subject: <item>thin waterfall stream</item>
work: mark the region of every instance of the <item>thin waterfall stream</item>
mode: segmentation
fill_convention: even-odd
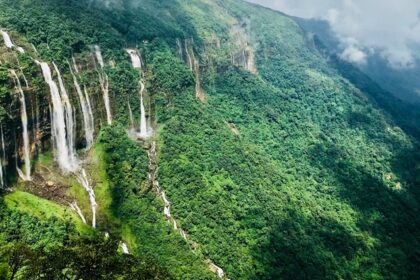
[[[72,75],[75,88],[78,95],[80,104],[81,105],[83,120],[83,124],[85,135],[86,147],[87,151],[93,144],[94,140],[94,125],[93,114],[91,106],[90,107],[89,97],[85,89],[84,93],[83,93],[79,84],[76,76],[73,71],[71,67],[70,66],[70,71]],[[75,63],[73,68],[77,69]]]
[[[22,127],[23,149],[24,155],[25,169],[23,173],[18,167],[17,169],[19,176],[25,181],[31,181],[31,173],[30,146],[28,128],[28,118],[27,114],[25,97],[19,78],[14,70],[9,70],[13,76],[15,83],[16,88],[19,93],[19,98],[21,105],[21,117]]]
[[[107,122],[109,126],[112,122],[112,115],[109,97],[109,80],[103,68],[104,68],[104,62],[101,51],[99,47],[100,46],[95,45],[94,47],[94,51],[96,59],[100,67],[100,71],[98,70],[99,79],[103,96],[107,118]]]
[[[139,135],[138,133],[139,138],[146,138],[150,136],[150,132],[148,128],[144,103],[144,97],[145,83],[143,78],[143,74],[141,74],[139,83],[140,87],[139,97],[140,99],[140,130]],[[142,69],[142,65],[143,65],[141,57],[137,51],[138,50],[130,49],[125,50],[127,51],[130,56],[133,68],[138,69]]]
[[[155,190],[162,200],[164,204],[164,208],[163,213],[168,222],[172,224],[174,230],[178,231],[181,236],[185,239],[190,246],[193,251],[196,251],[196,249],[199,245],[193,241],[187,233],[181,228],[176,220],[171,214],[170,210],[171,204],[166,194],[162,189],[157,179],[158,175],[157,150],[156,141],[153,141],[148,151],[149,163],[149,170],[148,177],[149,183]],[[218,266],[210,259],[206,257],[206,263],[211,271],[215,273],[219,278],[223,279],[227,279],[224,270]]]

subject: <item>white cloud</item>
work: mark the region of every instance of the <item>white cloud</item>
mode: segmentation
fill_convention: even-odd
[[[330,22],[332,29],[340,40],[342,50],[341,57],[356,63],[363,63],[371,52],[370,50],[374,49],[388,60],[390,66],[397,68],[406,68],[414,66],[416,60],[420,58],[420,0],[247,0],[252,2],[276,9],[291,15],[308,18],[321,18]]]

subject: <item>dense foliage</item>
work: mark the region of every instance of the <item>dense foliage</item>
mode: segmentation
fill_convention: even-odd
[[[293,20],[279,13],[234,0],[122,1],[85,1],[12,1],[0,1],[0,24],[26,37],[16,41],[27,48],[33,42],[44,60],[57,61],[67,85],[74,91],[67,63],[73,54],[81,65],[80,83],[89,93],[93,104],[98,138],[95,150],[105,167],[105,179],[110,202],[99,227],[127,242],[132,256],[117,254],[118,241],[97,235],[77,234],[70,222],[29,216],[13,210],[2,209],[0,244],[4,249],[0,272],[9,277],[16,265],[29,264],[29,270],[19,269],[22,274],[56,276],[61,273],[99,280],[109,273],[116,279],[141,279],[146,277],[185,279],[212,279],[216,276],[209,271],[204,261],[207,257],[224,269],[230,279],[416,279],[420,277],[420,220],[419,215],[420,153],[415,123],[416,112],[397,103],[362,74],[350,66],[326,57]],[[133,70],[123,48],[135,45],[140,49],[144,57],[148,112],[154,122],[155,135],[147,141],[134,141],[127,133],[129,103],[135,118],[139,118],[138,84],[141,71]],[[198,244],[200,254],[194,254],[187,243],[164,218],[162,201],[149,185],[147,150],[152,140],[158,143],[158,178],[170,201],[172,214],[194,242]],[[92,60],[91,47],[94,43],[100,45],[107,63],[103,69],[109,77],[114,125],[104,126],[105,114],[97,77],[100,71]],[[42,80],[33,62],[26,56],[19,56],[22,66],[37,94],[42,95]],[[238,60],[247,49],[239,45],[244,39],[255,57],[257,71],[247,71]],[[8,64],[0,67],[0,97],[3,105],[11,99],[7,76]],[[196,75],[184,64],[188,39],[199,63],[200,75]],[[194,85],[199,76],[207,98],[201,103],[195,98]],[[176,39],[180,39],[182,50],[176,49]],[[80,111],[76,118],[80,135]],[[67,261],[62,264],[57,261],[62,257]],[[74,93],[71,100],[77,105]]]
[[[177,279],[211,279],[215,278],[207,269],[202,260],[193,254],[184,239],[172,230],[172,225],[165,221],[163,214],[163,204],[154,192],[149,188],[144,180],[146,176],[148,161],[146,153],[143,148],[129,138],[123,128],[119,126],[111,126],[104,129],[100,135],[99,142],[103,147],[105,154],[103,159],[106,163],[106,169],[109,179],[112,201],[112,213],[121,223],[122,228],[129,231],[132,239],[130,243],[135,253],[152,259],[156,264],[165,268],[171,276]]]
[[[111,238],[106,238],[102,235],[98,234],[80,236],[76,231],[72,223],[52,218],[42,220],[21,212],[10,210],[6,210],[1,201],[0,208],[0,279],[113,279],[150,279],[169,279],[169,274],[146,259],[125,255],[118,252],[119,241]]]

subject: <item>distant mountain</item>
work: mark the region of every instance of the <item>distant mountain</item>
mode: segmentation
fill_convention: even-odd
[[[416,61],[415,67],[404,69],[396,69],[391,67],[386,60],[377,51],[375,54],[369,56],[365,65],[359,65],[358,68],[368,75],[383,88],[402,100],[407,102],[420,105],[420,60]],[[340,42],[332,30],[328,22],[320,19],[306,19],[293,17],[305,30],[316,35],[331,52],[338,53],[341,51],[339,45]]]

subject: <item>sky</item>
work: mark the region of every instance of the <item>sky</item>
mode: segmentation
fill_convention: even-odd
[[[375,53],[380,55],[388,61],[389,66],[396,68],[410,68],[415,66],[416,60],[420,60],[420,0],[248,0],[248,1],[275,9],[290,15],[306,18],[317,18],[326,20],[330,23],[332,30],[340,40],[341,58],[357,64],[364,64],[369,56]]]

